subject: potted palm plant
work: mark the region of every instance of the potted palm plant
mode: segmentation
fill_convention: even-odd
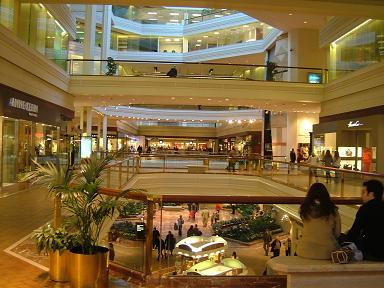
[[[21,177],[21,181],[29,181],[33,184],[37,184],[48,189],[48,195],[53,199],[54,207],[53,227],[49,229],[47,228],[36,232],[34,238],[37,242],[37,248],[39,252],[44,251],[49,254],[50,262],[50,279],[59,282],[68,281],[67,264],[68,252],[63,251],[71,247],[70,246],[69,235],[59,228],[61,227],[61,202],[62,192],[69,189],[75,179],[73,171],[67,167],[58,167],[51,163],[47,163],[44,167],[35,161],[36,169],[33,171],[28,172]]]
[[[102,159],[97,159],[95,156],[85,160],[81,166],[76,185],[71,189],[66,190],[63,194],[63,208],[69,212],[68,220],[71,227],[75,234],[78,245],[70,250],[69,260],[70,266],[70,286],[74,288],[93,287],[107,287],[108,275],[107,270],[108,248],[99,246],[103,236],[102,232],[108,224],[112,224],[113,217],[117,217],[118,210],[122,207],[123,203],[119,198],[131,190],[124,191],[115,197],[100,195],[99,193],[103,180],[103,172],[108,166],[113,158],[113,156],[108,156]]]

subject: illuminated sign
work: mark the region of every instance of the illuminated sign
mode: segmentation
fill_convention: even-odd
[[[92,153],[92,138],[90,137],[84,137],[84,135],[81,139],[80,151],[81,153],[81,158],[90,158]]]
[[[358,120],[356,121],[349,121],[349,123],[347,125],[348,128],[363,126],[362,122],[361,124]]]
[[[15,98],[10,98],[9,101],[9,106],[14,108],[21,109],[27,111],[30,116],[36,117],[38,116],[37,114],[39,109],[38,105],[22,100]]]

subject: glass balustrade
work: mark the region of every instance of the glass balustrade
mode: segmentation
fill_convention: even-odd
[[[327,83],[327,70],[319,68],[296,67],[257,65],[245,65],[213,63],[198,63],[134,61],[116,60],[112,61],[116,65],[115,69],[108,70],[108,64],[106,60],[92,60],[70,59],[67,64],[70,75],[105,75],[109,70],[113,76],[132,77],[169,78],[199,79],[220,80],[246,80],[265,81],[267,78],[269,81],[290,82],[317,84]]]

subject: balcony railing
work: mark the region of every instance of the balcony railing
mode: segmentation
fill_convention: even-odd
[[[106,188],[119,188],[124,186],[129,180],[129,179],[137,174],[154,173],[184,173],[193,172],[193,173],[238,175],[260,177],[274,181],[306,192],[313,183],[317,182],[324,183],[327,187],[331,196],[336,197],[344,204],[352,202],[356,204],[361,194],[361,184],[368,179],[378,179],[384,182],[384,174],[372,173],[327,167],[324,166],[320,163],[316,166],[305,163],[290,163],[279,157],[274,160],[266,159],[258,155],[254,155],[243,157],[229,157],[225,155],[191,154],[140,154],[142,155],[127,153],[124,160],[111,166],[107,173],[106,184]],[[297,200],[289,200],[289,203],[295,202]],[[305,194],[295,196],[305,197]],[[230,169],[234,165],[234,172]]]
[[[327,83],[328,79],[328,70],[320,68],[279,66],[261,65],[247,65],[235,64],[213,63],[175,62],[149,61],[113,60],[117,67],[114,72],[114,76],[129,77],[168,78],[199,79],[218,80],[242,80],[292,82],[302,83],[321,84]],[[68,62],[68,70],[69,74],[75,76],[79,75],[86,76],[102,76],[107,74],[107,60],[86,60],[70,59]],[[178,70],[176,74],[171,71],[172,67]]]

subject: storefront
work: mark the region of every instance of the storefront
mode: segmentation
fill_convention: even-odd
[[[0,146],[1,150],[0,157],[0,184],[16,183],[18,174],[32,169],[33,164],[32,160],[42,163],[49,161],[60,163],[65,163],[68,158],[69,147],[68,146],[69,140],[66,134],[66,128],[65,123],[73,118],[73,111],[43,100],[3,85],[0,85]]]
[[[261,154],[261,132],[256,131],[250,133],[244,134],[221,138],[218,139],[218,148],[219,152],[223,152],[226,153],[230,151],[233,147],[240,153],[245,155],[248,154]]]
[[[148,138],[146,139],[149,146],[154,150],[171,150],[192,151],[204,151],[213,152],[215,144],[215,139],[197,138],[160,138],[154,137],[156,138]]]
[[[313,150],[321,160],[328,149],[334,156],[334,151],[338,151],[341,158],[341,168],[359,171],[372,172],[384,172],[384,120],[384,114],[378,114],[376,115],[344,119],[324,122],[320,120],[321,123],[313,126]]]

